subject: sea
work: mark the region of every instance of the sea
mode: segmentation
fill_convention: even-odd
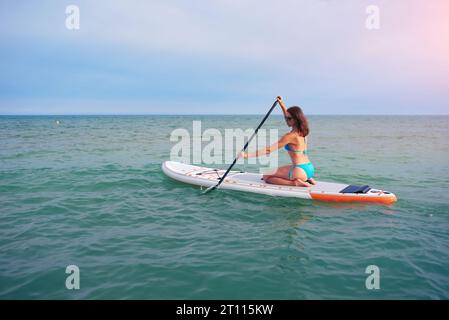
[[[392,205],[346,204],[277,197],[219,189],[204,195],[200,188],[175,181],[164,175],[160,165],[172,156],[174,130],[181,129],[191,133],[194,121],[201,121],[202,133],[210,127],[224,134],[226,129],[255,129],[264,115],[110,115],[60,116],[0,116],[0,299],[384,299],[449,299],[449,116],[353,116],[309,115],[310,133],[308,142],[309,156],[315,167],[316,180],[370,186],[393,192],[399,200]],[[277,130],[281,136],[289,130],[281,116],[269,117],[263,128]],[[260,164],[243,163],[236,166],[238,170],[258,172]],[[286,152],[279,149],[278,165],[290,164]],[[225,170],[230,164],[222,163],[213,166]]]

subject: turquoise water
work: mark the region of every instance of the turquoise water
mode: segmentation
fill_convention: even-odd
[[[350,298],[373,299],[449,299],[449,117],[413,116],[313,116],[309,118],[312,132],[309,142],[309,154],[316,167],[317,179],[349,183],[366,183],[394,192],[400,200],[393,206],[323,203],[297,199],[287,199],[219,190],[205,196],[197,188],[173,181],[163,175],[159,165],[168,158],[172,144],[168,139],[174,128],[192,129],[192,120],[201,120],[203,128],[247,128],[256,126],[262,116],[62,116],[4,117],[0,121],[0,298],[99,299],[214,299],[339,299]],[[376,264],[380,270],[380,290],[365,289],[365,267]],[[72,263],[80,268],[80,290],[67,290],[65,268]],[[287,131],[282,118],[272,116],[264,127]],[[281,164],[288,162],[284,151],[280,156]],[[246,165],[245,170],[258,170],[255,165]]]

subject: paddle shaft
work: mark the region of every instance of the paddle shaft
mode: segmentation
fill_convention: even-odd
[[[222,177],[221,177],[219,181],[215,186],[211,187],[204,192],[206,192],[214,190],[220,186],[220,185],[236,163],[239,158],[241,152],[244,152],[247,148],[252,139],[257,135],[258,131],[272,112],[278,103],[278,100],[276,100],[270,109],[256,129],[255,131],[245,144],[243,148],[239,154],[234,160],[233,162]]]

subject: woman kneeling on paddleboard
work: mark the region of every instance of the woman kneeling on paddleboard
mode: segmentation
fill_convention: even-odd
[[[309,133],[309,129],[307,120],[300,107],[294,106],[286,109],[282,97],[278,96],[277,99],[282,109],[287,125],[292,128],[291,132],[286,134],[276,143],[269,147],[259,150],[254,153],[248,153],[244,152],[240,155],[244,158],[263,156],[283,147],[287,150],[292,161],[292,165],[284,166],[280,167],[272,173],[263,175],[263,180],[270,184],[291,185],[309,187],[317,183],[313,180],[314,172],[314,168],[307,155],[307,142],[306,138]]]

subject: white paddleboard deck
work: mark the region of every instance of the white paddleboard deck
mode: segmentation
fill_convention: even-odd
[[[390,192],[377,189],[371,188],[365,193],[341,193],[342,190],[350,185],[346,184],[318,181],[317,184],[311,187],[301,187],[269,184],[262,180],[262,174],[242,172],[238,171],[231,171],[222,183],[219,188],[263,194],[272,196],[291,197],[323,201],[346,202],[367,202],[387,204],[393,203],[397,200],[395,195]],[[190,165],[172,161],[165,161],[162,165],[163,172],[172,179],[189,184],[205,187],[209,187],[217,184],[219,180],[227,170],[216,169]]]

